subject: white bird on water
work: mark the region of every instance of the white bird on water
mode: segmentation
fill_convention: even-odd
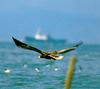
[[[11,69],[8,69],[8,68],[4,70],[4,73],[8,73],[7,74],[11,73]]]
[[[40,72],[39,68],[35,68],[36,73],[37,72]]]
[[[55,67],[54,71],[58,71],[60,69],[56,68]]]

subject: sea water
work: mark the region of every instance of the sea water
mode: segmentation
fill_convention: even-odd
[[[71,89],[100,89],[100,45],[92,45],[94,44],[87,45],[83,45],[78,48],[75,51],[64,54],[63,53],[64,59],[65,60],[52,61],[54,60],[38,59],[37,57],[39,54],[33,51],[30,51],[18,48],[12,43],[8,43],[4,42],[6,43],[0,43],[0,89],[64,89],[64,85],[67,71],[68,67],[69,60],[70,56],[74,55],[76,57],[77,61],[75,66],[75,70],[71,85]],[[52,47],[47,46],[45,47],[39,47],[42,49],[47,51],[49,50],[58,49],[62,48],[61,44],[60,47],[54,46],[57,44],[53,45],[52,46]],[[63,48],[71,46],[69,45],[67,45]]]

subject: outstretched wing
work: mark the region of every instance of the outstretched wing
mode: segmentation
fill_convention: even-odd
[[[36,48],[22,42],[18,40],[13,37],[12,38],[14,41],[16,45],[17,46],[21,48],[30,50],[38,52],[38,53],[42,54],[44,53],[40,50]]]
[[[76,48],[80,46],[82,44],[83,44],[82,40],[81,42],[79,42],[75,45],[72,47],[76,47]]]
[[[80,46],[83,42],[80,42],[78,43],[72,47],[70,48],[66,48],[61,50],[50,52],[52,54],[56,55],[57,54],[61,54],[75,50],[76,48]]]

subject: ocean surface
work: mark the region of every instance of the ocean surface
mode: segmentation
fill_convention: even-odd
[[[77,61],[76,65],[75,66],[75,72],[72,80],[71,89],[100,89],[100,45],[92,45],[94,44],[86,45],[84,44],[82,45],[76,50],[75,51],[64,54],[64,60],[52,61],[54,60],[38,59],[37,57],[39,54],[33,51],[30,51],[18,48],[13,43],[1,42],[0,45],[0,89],[64,89],[64,85],[66,74],[68,67],[69,62],[69,58],[73,55],[76,57]],[[41,45],[40,44],[40,49],[42,49],[46,51],[50,51],[54,49],[60,50],[61,48],[70,47],[69,43],[68,45],[61,46],[63,45],[55,46],[58,44],[54,44],[56,45],[41,47]]]

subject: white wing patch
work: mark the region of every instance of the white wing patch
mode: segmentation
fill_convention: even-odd
[[[60,60],[64,58],[64,56],[57,56],[59,57],[55,57],[55,59]]]
[[[60,56],[56,55],[55,56],[51,55],[49,55],[52,59],[57,60],[61,60],[65,57],[64,56]]]

